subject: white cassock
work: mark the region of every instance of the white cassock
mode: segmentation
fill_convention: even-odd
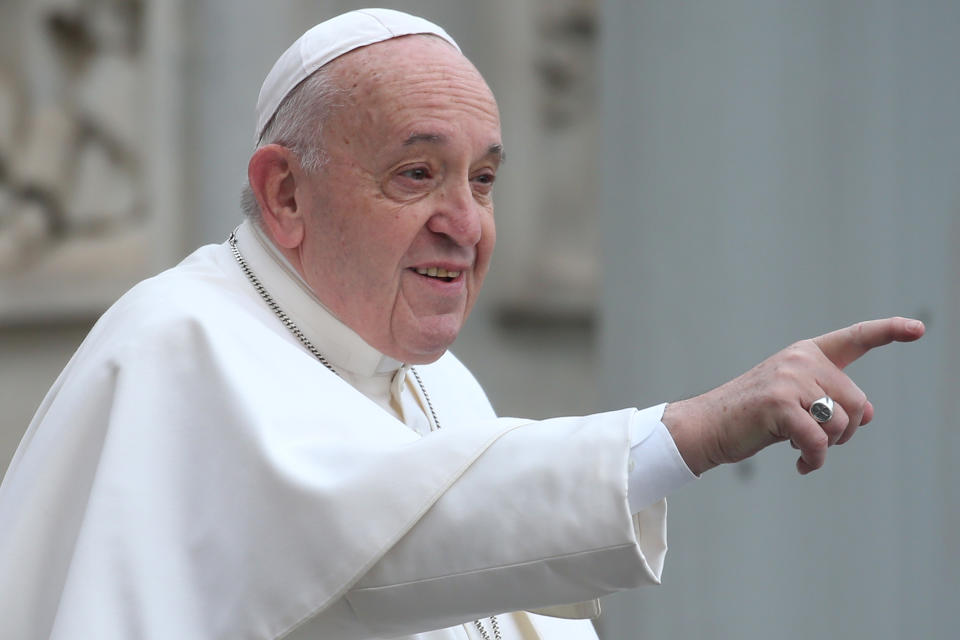
[[[0,638],[175,639],[351,639],[391,637],[443,640],[481,638],[471,621],[495,613],[579,603],[550,613],[583,617],[595,613],[593,598],[660,579],[665,550],[665,493],[691,476],[659,421],[662,408],[539,421],[497,417],[470,373],[449,352],[435,363],[417,367],[442,428],[436,431],[424,412],[425,399],[408,368],[381,355],[321,308],[309,290],[248,222],[238,231],[238,247],[273,297],[338,370],[338,377],[310,355],[254,291],[225,244],[202,247],[176,267],[133,288],[102,317],[53,386],[30,425],[0,488]],[[522,613],[497,616],[504,638],[595,639],[590,622]],[[626,471],[638,461],[656,471],[645,476]],[[636,500],[653,503],[631,515]]]

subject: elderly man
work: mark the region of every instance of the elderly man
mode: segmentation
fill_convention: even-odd
[[[873,417],[872,405],[841,369],[873,347],[921,337],[923,325],[901,318],[869,322],[793,345],[731,382],[698,398],[646,409],[541,421],[497,418],[471,374],[448,351],[474,303],[486,274],[495,240],[492,189],[503,155],[497,106],[481,76],[442,29],[418,18],[386,10],[364,10],[337,17],[310,30],[282,56],[265,81],[258,104],[257,148],[249,162],[248,218],[223,245],[203,247],[178,266],[135,287],[103,316],[48,394],[11,465],[0,495],[0,636],[14,638],[248,638],[595,639],[588,617],[598,614],[595,597],[660,579],[665,547],[665,494],[717,464],[740,460],[775,442],[789,440],[799,449],[801,474],[822,466],[828,445],[844,442]]]

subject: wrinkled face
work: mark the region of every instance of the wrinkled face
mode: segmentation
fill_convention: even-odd
[[[304,276],[324,304],[379,351],[404,362],[425,363],[437,359],[455,339],[472,307],[487,272],[495,238],[491,188],[502,156],[498,109],[489,88],[470,62],[444,41],[426,36],[409,36],[358,49],[331,63],[330,71],[350,97],[326,122],[324,134],[328,161],[316,175],[310,176],[304,193],[306,234],[299,252]]]

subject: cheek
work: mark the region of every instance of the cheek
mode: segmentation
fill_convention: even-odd
[[[402,219],[398,213],[387,207],[375,197],[351,197],[331,201],[331,208],[318,214],[327,222],[317,225],[318,233],[326,235],[322,242],[328,246],[334,246],[336,253],[340,255],[344,267],[379,267],[378,273],[391,262],[395,262],[405,249],[401,244],[405,231],[397,222]]]
[[[394,285],[410,261],[409,257],[416,247],[419,240],[418,229],[401,216],[386,212],[370,222],[374,224],[358,226],[353,231],[354,235],[353,242],[356,263],[363,265],[368,279],[374,279],[381,285]]]
[[[487,272],[496,241],[496,231],[494,219],[492,211],[484,218],[482,225],[482,233],[480,243],[478,247],[478,271],[481,278]]]

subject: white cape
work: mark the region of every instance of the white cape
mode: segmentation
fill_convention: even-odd
[[[0,488],[0,638],[275,639],[297,630],[295,636],[338,639],[388,637],[446,627],[493,613],[577,602],[659,579],[665,549],[664,501],[632,518],[626,501],[628,426],[633,410],[536,422],[496,418],[478,384],[451,354],[418,369],[445,428],[421,438],[320,364],[302,348],[253,291],[224,245],[203,247],[178,266],[133,288],[102,317],[49,392],[28,430]]]

